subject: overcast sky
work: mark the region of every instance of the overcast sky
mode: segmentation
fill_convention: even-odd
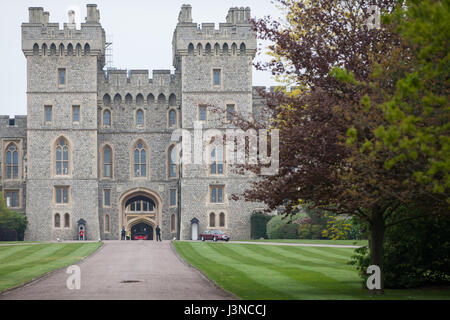
[[[112,35],[113,47],[113,67],[125,69],[149,69],[151,74],[152,69],[173,69],[172,62],[172,36],[178,20],[178,14],[183,3],[192,5],[193,22],[197,23],[212,22],[216,23],[225,22],[229,7],[250,7],[252,17],[262,17],[268,15],[279,17],[280,13],[270,0],[157,0],[93,0],[89,1],[73,0],[69,1],[63,0],[0,0],[0,11],[2,15],[0,22],[0,41],[1,45],[0,58],[2,70],[0,78],[0,115],[26,115],[26,61],[21,49],[21,22],[28,22],[28,7],[41,7],[50,12],[50,22],[59,23],[61,28],[68,19],[67,13],[69,9],[76,10],[78,24],[86,18],[86,3],[96,3],[100,12],[100,21],[107,35]],[[270,73],[253,71],[253,85],[269,86],[276,84]],[[261,55],[255,58],[262,61]]]

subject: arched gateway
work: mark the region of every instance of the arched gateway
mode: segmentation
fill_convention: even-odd
[[[132,240],[140,240],[138,239],[151,240],[156,239],[156,226],[161,224],[161,216],[162,200],[159,194],[149,189],[141,188],[137,188],[128,191],[123,194],[120,199],[121,211],[121,216],[119,230],[121,230],[123,226],[127,231],[130,231]]]

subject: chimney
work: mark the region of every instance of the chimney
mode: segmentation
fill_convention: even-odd
[[[50,16],[49,12],[43,12],[43,20],[44,24],[48,24],[49,22],[49,16]]]

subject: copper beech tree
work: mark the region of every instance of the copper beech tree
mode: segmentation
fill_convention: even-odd
[[[402,216],[394,214],[400,206],[425,205],[429,213],[435,212],[436,204],[445,203],[442,195],[431,194],[425,186],[411,179],[411,166],[421,165],[412,161],[387,168],[385,162],[392,150],[379,145],[376,152],[364,152],[368,141],[375,141],[374,131],[379,127],[388,123],[382,109],[376,106],[395,93],[397,81],[414,66],[412,49],[395,31],[396,23],[385,24],[378,14],[389,15],[401,4],[395,0],[318,0],[312,1],[276,0],[285,15],[285,21],[276,21],[268,17],[253,22],[259,38],[273,43],[269,48],[273,60],[266,63],[256,63],[257,68],[270,71],[280,80],[297,86],[290,92],[279,90],[259,93],[266,99],[267,122],[235,118],[235,124],[244,130],[265,128],[278,129],[280,138],[279,155],[279,171],[277,175],[261,177],[243,195],[233,195],[251,201],[264,202],[270,211],[283,206],[288,214],[292,213],[300,203],[304,202],[333,213],[357,216],[366,221],[370,227],[369,249],[372,265],[383,266],[383,241],[386,228],[414,217],[406,214]],[[259,173],[263,164],[239,166],[239,169]],[[384,286],[382,279],[382,289],[374,292],[382,293]]]

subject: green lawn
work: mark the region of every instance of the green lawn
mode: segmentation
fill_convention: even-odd
[[[100,242],[95,242],[91,243],[47,243],[41,244],[5,245],[0,246],[0,292],[5,290],[22,284],[49,272],[75,263],[89,255],[99,248],[103,244]]]
[[[240,298],[249,300],[334,299],[450,299],[450,289],[387,290],[384,296],[371,296],[362,288],[361,281],[354,267],[346,264],[355,249],[347,248],[305,247],[266,245],[226,243],[184,242],[175,241],[174,245],[179,254],[195,267],[202,271],[222,288],[233,293]]]
[[[368,245],[368,240],[318,240],[298,239],[265,239],[261,240],[244,240],[242,241],[253,242],[264,242],[285,243],[289,243],[310,244],[323,244],[344,245],[352,245],[363,246]]]

